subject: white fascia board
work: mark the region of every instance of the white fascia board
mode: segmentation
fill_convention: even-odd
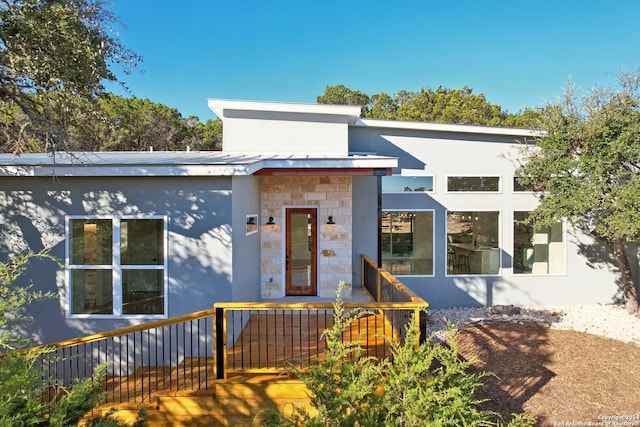
[[[368,156],[364,157],[342,158],[341,159],[333,158],[278,158],[266,159],[256,162],[249,166],[249,170],[252,174],[263,169],[285,169],[289,168],[296,169],[314,168],[325,169],[356,168],[395,168],[398,164],[398,159],[389,157],[377,156]]]
[[[457,133],[462,133],[483,134],[528,137],[533,138],[543,136],[544,132],[539,130],[516,128],[488,126],[468,125],[403,121],[387,120],[359,119],[353,126],[378,128],[416,130],[435,131]]]
[[[208,106],[216,115],[220,120],[225,118],[224,110],[249,111],[274,112],[341,116],[349,117],[349,123],[352,124],[358,119],[361,113],[361,106],[345,105],[315,104],[255,101],[220,99],[208,99]]]
[[[245,175],[249,174],[247,165],[219,165],[214,166],[208,165],[180,165],[164,166],[142,165],[122,165],[118,166],[114,165],[105,166],[91,165],[80,165],[76,166],[62,165],[35,165],[31,166],[23,165],[2,165],[0,169],[0,176],[26,176],[39,177],[44,176],[49,177],[53,176],[62,177],[118,177],[165,176],[222,176]]]

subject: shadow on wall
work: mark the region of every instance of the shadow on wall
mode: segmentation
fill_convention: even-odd
[[[617,292],[612,297],[612,303],[617,304],[624,304],[624,286],[618,265],[613,254],[604,242],[591,236],[589,241],[580,240],[573,232],[571,236],[578,249],[577,253],[586,259],[586,263],[590,268],[598,270],[608,270],[614,272],[616,276],[615,281]],[[640,267],[638,261],[638,256],[637,245],[631,244],[628,249],[627,256],[636,284],[636,288],[640,293],[639,278],[639,274]]]
[[[93,178],[29,178],[7,178],[0,193],[0,236],[4,243],[0,249],[0,260],[6,261],[11,254],[49,248],[51,255],[64,264],[65,250],[65,215],[123,216],[166,215],[168,219],[169,314],[173,316],[211,307],[215,301],[231,300],[231,272],[228,266],[231,252],[231,201],[230,180],[187,178],[141,178],[137,180],[122,178],[97,179]],[[38,342],[51,342],[138,323],[136,319],[65,319],[63,299],[35,303],[25,311],[36,320],[25,328]],[[64,271],[51,261],[34,261],[20,280],[20,286],[32,283],[34,290],[66,294]]]

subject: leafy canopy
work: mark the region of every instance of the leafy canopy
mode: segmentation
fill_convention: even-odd
[[[528,109],[518,114],[510,114],[506,112],[498,105],[488,102],[483,94],[474,94],[472,89],[466,86],[460,89],[448,89],[440,86],[435,89],[429,88],[423,88],[417,92],[402,90],[392,96],[384,92],[370,96],[358,90],[351,89],[340,84],[333,86],[326,86],[324,94],[317,97],[317,102],[324,104],[335,104],[358,105],[362,106],[362,117],[371,119],[466,124],[494,126],[506,126],[529,127],[536,125],[540,115],[538,110]]]
[[[63,148],[68,139],[67,128],[58,118],[77,116],[95,107],[95,97],[104,92],[104,81],[118,81],[111,67],[118,66],[127,74],[142,59],[121,44],[111,28],[118,22],[103,0],[5,0],[0,3],[0,127],[2,131],[4,151],[21,152],[35,144],[47,151]],[[77,99],[86,101],[83,106]]]
[[[627,242],[640,240],[640,76],[637,72],[619,75],[619,85],[615,88],[595,88],[582,97],[577,97],[573,86],[569,85],[563,100],[555,105],[548,105],[541,121],[545,132],[539,137],[536,145],[525,150],[525,160],[517,172],[521,183],[535,189],[541,203],[530,216],[530,222],[538,227],[547,226],[566,218],[575,226],[605,243],[614,253],[622,278],[627,309],[631,312],[637,312],[637,291],[633,282],[627,258],[624,254],[624,246]]]

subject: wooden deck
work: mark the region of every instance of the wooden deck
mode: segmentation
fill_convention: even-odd
[[[227,350],[228,380],[242,380],[258,374],[277,376],[289,362],[301,366],[301,360],[312,364],[322,357],[325,349],[324,330],[333,326],[333,316],[329,314],[253,314],[245,325],[234,345]],[[186,358],[177,366],[141,367],[127,376],[105,378],[106,398],[108,402],[128,401],[135,402],[149,402],[155,396],[213,396],[215,392],[214,358]],[[389,346],[382,335],[390,335],[390,328],[382,315],[370,314],[355,320],[345,332],[343,338],[345,342],[361,339],[360,344],[367,356],[386,357],[390,355]],[[364,334],[366,327],[370,333]],[[366,341],[364,336],[370,337]]]
[[[333,316],[325,314],[256,314],[252,315],[232,347],[228,350],[227,361],[230,373],[246,372],[266,370],[276,371],[283,369],[288,362],[300,365],[301,359],[311,364],[322,358],[326,346],[323,331],[333,326]],[[344,342],[354,342],[358,340],[366,355],[377,357],[385,357],[390,354],[389,347],[382,336],[391,334],[389,328],[382,315],[370,314],[356,319],[345,332],[343,338]]]

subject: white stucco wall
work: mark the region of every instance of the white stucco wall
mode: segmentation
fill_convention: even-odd
[[[223,144],[223,151],[230,152],[286,153],[291,154],[302,153],[313,154],[346,155],[348,151],[348,125],[354,123],[360,114],[360,106],[303,104],[299,103],[280,103],[210,99],[207,104],[217,116],[224,121]]]
[[[514,274],[512,269],[513,245],[513,211],[529,211],[534,209],[538,202],[534,194],[513,192],[513,178],[517,159],[522,155],[521,135],[498,135],[416,129],[395,129],[388,127],[363,126],[351,128],[351,150],[399,157],[399,168],[393,172],[408,174],[417,172],[434,176],[434,191],[429,193],[383,194],[383,210],[434,210],[435,232],[434,249],[435,271],[433,276],[400,276],[401,280],[435,307],[471,306],[496,304],[545,305],[576,303],[611,303],[619,295],[617,271],[607,251],[590,238],[567,226],[565,237],[566,265],[564,274],[546,275]],[[499,211],[499,243],[501,258],[501,268],[498,275],[477,276],[471,275],[446,275],[446,211]],[[498,193],[447,193],[447,176],[500,176],[501,188]],[[373,215],[368,221],[363,218],[354,227],[367,227],[372,230]],[[354,230],[354,234],[364,234],[361,230]],[[353,204],[359,204],[357,193]]]

